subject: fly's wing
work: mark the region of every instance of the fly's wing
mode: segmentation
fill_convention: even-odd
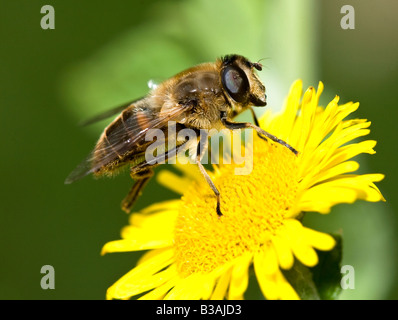
[[[138,102],[139,101],[144,99],[144,97],[142,97],[129,102],[98,114],[95,116],[79,123],[80,126],[87,126],[108,118],[122,112],[128,107]],[[159,86],[157,85],[163,81],[164,80],[156,79],[150,79],[147,84],[149,89],[153,90],[154,89]]]
[[[189,111],[190,107],[183,107],[179,105],[167,109],[167,112],[160,112],[143,103],[138,103],[132,106],[127,109],[110,125],[105,129],[94,150],[65,180],[65,184],[69,184],[91,173],[97,172],[103,167],[121,158],[127,152],[135,149],[138,143],[143,141],[148,130],[157,128],[159,129],[165,127],[169,121],[178,121],[185,112]]]
[[[140,98],[127,103],[126,103],[120,106],[118,106],[112,109],[104,111],[103,113],[98,114],[95,116],[79,123],[79,126],[87,126],[95,123],[108,118],[117,114],[119,114],[125,110],[127,108],[137,102],[143,99],[144,98]]]

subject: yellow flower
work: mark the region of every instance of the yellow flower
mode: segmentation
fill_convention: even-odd
[[[234,175],[235,165],[218,165],[210,175],[221,194],[221,206],[224,216],[218,217],[215,211],[215,196],[194,165],[178,165],[184,176],[178,176],[168,171],[159,172],[160,182],[181,194],[181,199],[155,204],[140,212],[131,215],[130,224],[122,230],[122,239],[106,243],[101,253],[148,250],[139,261],[138,265],[108,289],[107,298],[127,299],[140,294],[142,299],[242,299],[248,285],[249,269],[252,264],[259,285],[266,299],[299,299],[298,295],[280,271],[292,268],[295,258],[309,268],[318,264],[318,257],[315,250],[331,250],[336,243],[330,235],[304,227],[300,221],[304,212],[311,211],[328,213],[333,205],[340,203],[351,203],[358,199],[375,202],[385,200],[374,183],[383,179],[382,174],[351,174],[359,168],[358,163],[349,159],[361,153],[373,154],[376,142],[371,140],[355,143],[351,140],[369,134],[370,121],[361,119],[343,120],[359,107],[357,102],[338,105],[339,98],[335,97],[325,109],[317,105],[324,85],[320,83],[317,91],[311,86],[302,97],[302,81],[296,81],[292,87],[282,112],[274,116],[269,110],[260,120],[261,127],[287,142],[300,152],[297,156],[283,146],[255,138],[253,145],[253,171],[248,175]]]

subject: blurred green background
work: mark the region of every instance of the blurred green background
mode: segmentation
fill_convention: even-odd
[[[344,264],[354,265],[356,275],[355,290],[345,290],[341,299],[398,299],[397,262],[397,213],[396,182],[398,178],[396,141],[398,112],[395,92],[398,82],[397,0],[303,1],[212,1],[208,0],[176,1],[71,1],[1,0],[0,5],[0,55],[1,169],[0,234],[1,238],[0,299],[103,299],[107,288],[133,267],[140,254],[123,253],[100,256],[101,247],[108,241],[118,239],[121,228],[127,224],[128,217],[119,208],[119,203],[132,185],[128,174],[96,181],[89,177],[67,187],[63,181],[73,168],[89,153],[106,122],[89,127],[78,127],[78,122],[107,109],[146,94],[148,80],[161,81],[190,66],[230,53],[239,53],[253,60],[263,59],[265,68],[261,76],[266,85],[270,108],[279,109],[291,83],[301,77],[305,87],[323,81],[326,88],[321,101],[324,105],[337,93],[343,102],[358,101],[362,104],[354,116],[370,119],[372,123],[370,138],[378,141],[377,154],[359,158],[362,172],[387,174],[385,180],[378,184],[388,202],[375,204],[361,202],[351,205],[339,205],[328,215],[309,214],[305,219],[306,224],[325,231],[342,231],[344,238]],[[137,209],[177,195],[159,186],[153,179],[137,205]],[[341,6],[351,4],[355,10],[355,30],[343,30],[340,26]],[[55,267],[55,290],[41,290],[41,267],[48,264]],[[51,4],[55,10],[55,30],[41,30],[41,6]]]

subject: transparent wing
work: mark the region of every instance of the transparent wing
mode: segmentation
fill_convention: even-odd
[[[131,106],[127,109],[110,125],[104,131],[95,148],[91,153],[65,180],[65,184],[69,184],[91,173],[96,172],[103,167],[117,160],[121,159],[128,152],[136,150],[145,140],[145,136],[150,129],[163,128],[167,125],[168,121],[178,121],[184,113],[189,111],[191,107],[182,107],[178,105],[167,110],[167,112],[159,112],[148,106],[138,104]]]
[[[95,123],[120,113],[124,111],[124,110],[138,101],[142,100],[144,98],[139,98],[114,108],[109,110],[107,110],[94,116],[79,123],[79,126],[87,126]]]

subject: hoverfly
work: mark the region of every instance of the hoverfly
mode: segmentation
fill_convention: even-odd
[[[219,129],[226,128],[231,130],[253,128],[262,139],[270,139],[286,147],[297,155],[297,151],[285,142],[272,135],[260,128],[252,106],[266,106],[265,88],[254,70],[262,71],[261,63],[251,62],[243,56],[234,54],[217,59],[215,63],[204,63],[193,67],[181,72],[157,86],[145,97],[115,110],[121,113],[106,127],[89,157],[69,175],[64,183],[68,184],[91,173],[96,177],[114,175],[121,167],[130,166],[130,175],[135,182],[130,191],[122,202],[122,210],[129,212],[142,190],[154,173],[153,169],[158,163],[145,161],[145,150],[154,141],[146,141],[145,136],[148,130],[156,128],[167,132],[168,121],[175,121],[178,130],[189,127],[199,134],[196,145],[195,161],[204,177],[216,196],[216,210],[218,217],[222,215],[220,204],[220,194],[201,162],[203,155],[208,143],[208,135],[204,129]],[[255,124],[247,122],[232,122],[234,117],[247,109],[251,110]],[[168,159],[175,156],[184,147],[187,141],[177,141],[175,148],[165,150],[162,156]],[[103,116],[111,116],[110,111]],[[100,116],[96,120],[104,118]]]

